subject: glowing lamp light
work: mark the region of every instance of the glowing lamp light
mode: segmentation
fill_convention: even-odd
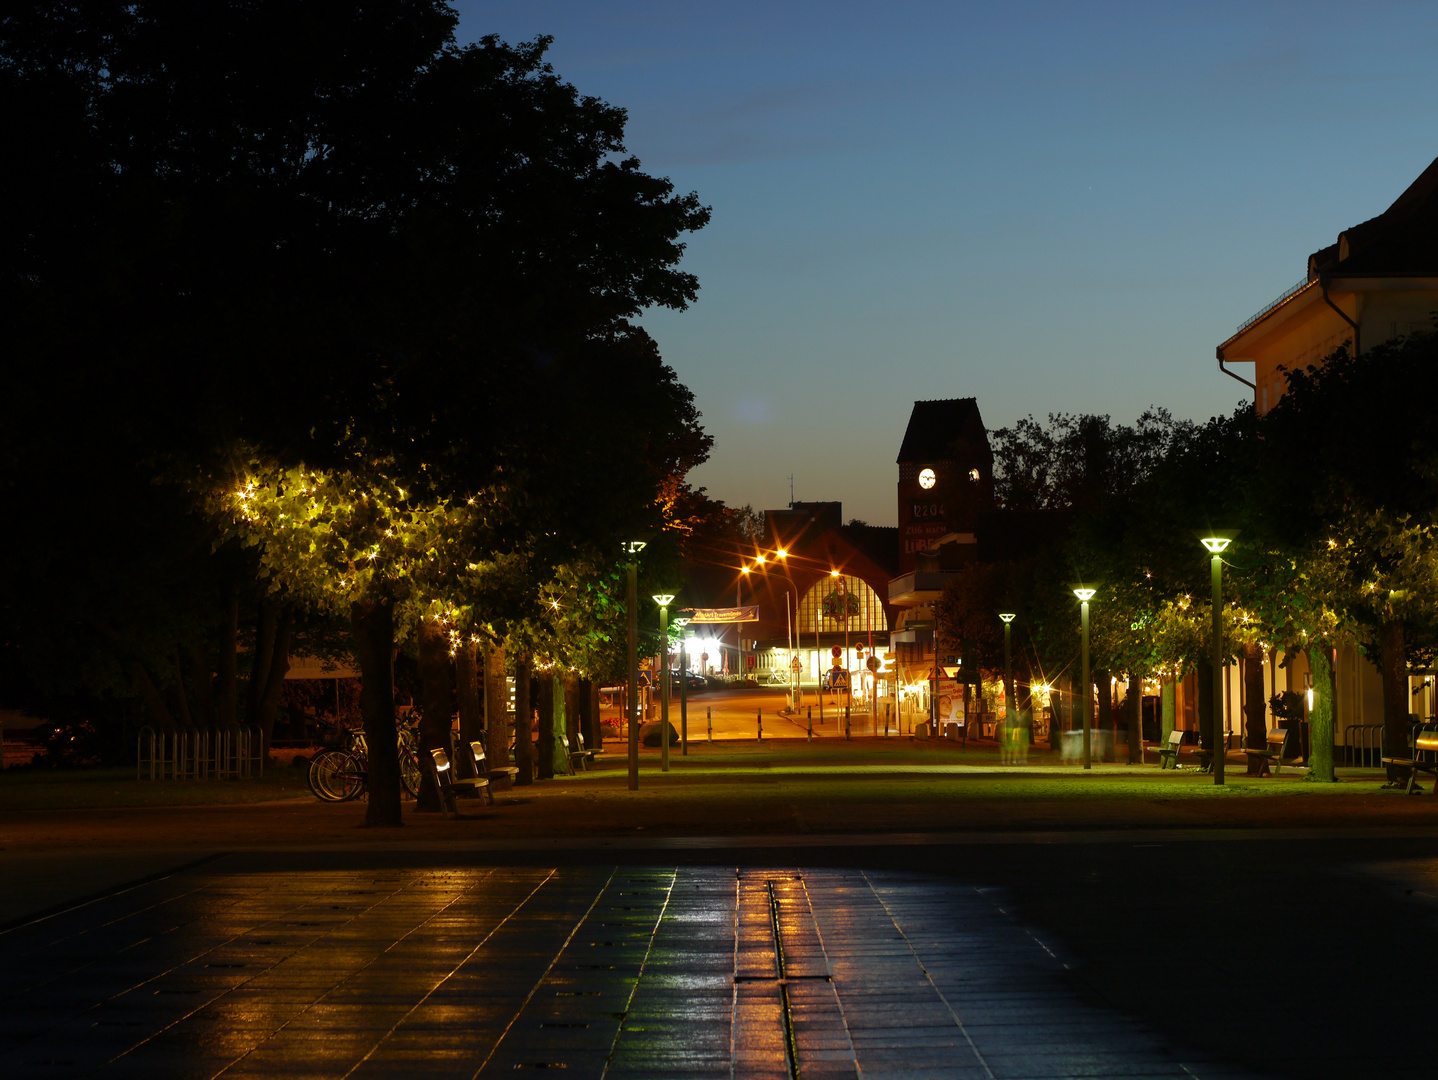
[[[1097,589],[1086,587],[1075,587],[1073,590],[1074,594],[1083,602],[1089,601],[1096,593]]]
[[[836,569],[831,569],[830,573],[831,577],[840,577],[840,572]]]
[[[1016,618],[1016,614],[1012,613],[1003,613],[999,613],[999,618],[1006,624],[1011,622]]]
[[[671,625],[681,629],[692,621],[690,617],[677,617],[671,620]]]
[[[1307,706],[1310,711],[1313,708],[1314,696],[1312,688],[1309,688],[1306,692]]]
[[[741,573],[746,575],[750,573],[751,571],[750,567],[744,565],[741,569]]]
[[[667,607],[673,600],[676,594],[655,594],[651,597],[660,607]]]
[[[782,559],[787,558],[787,552],[784,548],[780,548],[775,553],[777,558]]]
[[[1212,528],[1195,534],[1205,549],[1212,555],[1218,555],[1224,552],[1238,534],[1237,530]]]
[[[622,544],[622,549],[629,554],[638,554],[647,546],[647,542],[643,541],[631,541]]]

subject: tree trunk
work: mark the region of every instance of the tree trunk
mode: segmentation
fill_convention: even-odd
[[[1383,697],[1383,728],[1384,756],[1406,757],[1409,725],[1410,701],[1404,624],[1398,619],[1388,619],[1381,626],[1381,653]],[[1390,783],[1407,780],[1406,771],[1400,766],[1388,765],[1387,770]]]
[[[578,728],[584,740],[585,749],[592,751],[602,749],[596,737],[597,733],[596,717],[598,712],[598,686],[592,679],[580,678],[577,682],[577,693],[576,700]]]
[[[1109,731],[1111,735],[1110,745],[1113,755],[1112,759],[1100,753],[1100,759],[1105,761],[1116,760],[1116,720],[1113,705],[1113,685],[1109,671],[1105,669],[1098,669],[1093,672],[1094,682],[1098,692],[1098,705],[1095,732]],[[1100,737],[1098,744],[1101,749],[1104,742]],[[1093,694],[1093,687],[1088,691]]]
[[[1142,684],[1139,675],[1130,674],[1127,683],[1128,744],[1128,764],[1141,764],[1143,755],[1142,736]]]
[[[1313,681],[1314,703],[1309,715],[1310,769],[1307,778],[1324,782],[1335,782],[1334,763],[1334,745],[1336,709],[1334,674],[1328,649],[1316,644],[1310,646],[1307,651]]]
[[[238,588],[232,585],[229,590],[226,609],[219,642],[219,672],[218,721],[221,726],[230,727],[236,724],[238,715],[237,660],[238,638],[239,596]]]
[[[526,785],[533,782],[533,745],[531,737],[531,677],[529,657],[522,653],[516,653],[514,658],[515,682],[514,764],[518,771],[515,781],[515,785]]]
[[[417,631],[418,661],[422,707],[418,733],[422,779],[416,810],[426,812],[440,812],[443,808],[440,794],[434,784],[431,750],[439,749],[451,756],[450,736],[454,710],[448,635],[436,619],[422,618]]]
[[[485,668],[484,691],[486,735],[486,756],[491,767],[496,769],[512,765],[509,748],[508,694],[505,666],[505,651],[503,645],[493,645],[484,648]]]
[[[1066,679],[1061,676],[1053,681],[1050,692],[1051,708],[1051,720],[1049,732],[1049,742],[1051,750],[1059,750],[1062,744],[1062,732],[1064,728],[1064,708],[1068,696],[1062,688]]]
[[[212,676],[203,639],[195,636],[188,641],[187,646],[192,694],[194,699],[193,710],[197,723],[207,728],[216,727],[216,719],[212,681]]]
[[[289,669],[289,650],[293,626],[292,617],[286,614],[278,622],[273,638],[271,655],[266,665],[266,683],[259,699],[256,723],[261,739],[261,752],[267,760],[286,675]],[[338,720],[338,705],[335,713]]]
[[[1199,660],[1196,665],[1197,687],[1197,710],[1201,750],[1209,756],[1210,768],[1214,747],[1214,731],[1215,703],[1213,699],[1213,666],[1208,660]]]
[[[576,674],[570,673],[560,678],[556,690],[556,699],[560,709],[556,725],[560,736],[568,736],[571,750],[578,751],[577,728],[580,714],[579,699],[579,680]],[[568,775],[572,774],[571,763],[562,738],[558,742],[556,761],[556,770]],[[671,702],[672,707],[677,711],[677,702]]]
[[[1263,668],[1264,652],[1260,645],[1254,643],[1244,646],[1242,670],[1244,683],[1244,702],[1246,742],[1248,749],[1265,749],[1267,740],[1267,713],[1263,679]],[[1247,771],[1248,775],[1259,775],[1265,760],[1257,757],[1249,757]]]
[[[178,728],[174,718],[144,666],[139,660],[131,660],[130,665],[131,676],[158,731],[162,733],[174,733]]]
[[[555,697],[555,678],[552,671],[543,673],[538,679],[538,741],[536,750],[539,779],[552,779],[555,774],[555,746],[558,740],[555,725],[556,702]]]
[[[1166,677],[1161,680],[1160,687],[1160,708],[1161,714],[1160,729],[1160,746],[1167,746],[1169,736],[1176,726],[1176,680],[1170,677]]]
[[[454,664],[456,680],[460,736],[466,743],[481,740],[483,736],[483,714],[480,700],[479,677],[479,645],[472,641],[461,643],[457,649]]]
[[[176,646],[172,651],[172,660],[174,667],[174,674],[173,691],[176,710],[183,726],[192,731],[196,730],[196,725],[191,713],[184,684],[183,667],[181,663],[179,650]]]
[[[249,722],[258,726],[261,722],[262,701],[268,682],[279,618],[278,606],[271,597],[267,596],[260,600],[256,619],[253,656],[250,675],[246,691],[246,716]]]
[[[393,602],[386,598],[371,598],[351,604],[351,625],[356,657],[362,677],[360,703],[368,752],[368,798],[365,823],[372,826],[398,826],[402,824],[393,677],[394,633]]]

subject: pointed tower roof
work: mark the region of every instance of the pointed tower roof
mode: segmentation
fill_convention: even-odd
[[[974,397],[915,402],[897,460],[899,464],[941,460],[960,460],[979,454],[988,456],[987,434]]]

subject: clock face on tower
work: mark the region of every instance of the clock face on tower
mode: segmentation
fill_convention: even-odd
[[[918,475],[918,480],[920,487],[927,490],[933,488],[936,482],[936,476],[933,468],[923,468]]]

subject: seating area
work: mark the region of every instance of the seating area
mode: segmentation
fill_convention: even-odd
[[[1178,769],[1177,759],[1184,736],[1183,730],[1176,729],[1170,732],[1166,742],[1160,745],[1157,749],[1160,759],[1159,763],[1160,769]]]
[[[1408,769],[1409,776],[1406,791],[1411,794],[1423,792],[1417,783],[1420,772],[1434,776],[1434,795],[1438,797],[1438,725],[1427,724],[1414,728],[1410,738],[1410,753],[1404,757],[1382,757],[1384,765],[1393,765]]]
[[[1273,769],[1272,775],[1280,774],[1288,732],[1286,728],[1279,727],[1268,730],[1264,748],[1260,749],[1245,748],[1244,752],[1251,761],[1258,760],[1259,768],[1257,775],[1270,775],[1269,770],[1270,762]]]

